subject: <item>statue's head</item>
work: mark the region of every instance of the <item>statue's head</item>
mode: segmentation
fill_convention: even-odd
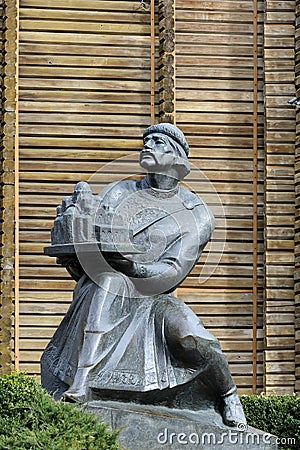
[[[144,143],[144,147],[140,155],[140,164],[149,172],[166,174],[179,180],[183,179],[188,174],[190,170],[188,159],[189,146],[182,131],[174,125],[167,123],[161,123],[159,124],[150,126],[145,131],[143,135]]]

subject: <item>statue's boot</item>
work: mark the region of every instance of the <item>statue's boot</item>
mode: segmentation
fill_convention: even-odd
[[[229,392],[222,396],[224,402],[222,415],[223,417],[223,421],[226,425],[230,426],[234,426],[238,427],[242,431],[246,430],[247,424],[242,405],[238,396],[237,391],[235,386]]]
[[[79,358],[78,365],[72,385],[69,388],[64,394],[65,398],[78,402],[83,402],[86,400],[87,392],[87,381],[90,370],[94,367],[95,364],[96,354],[100,340],[103,334],[102,332],[94,332],[84,331],[84,340],[82,348],[80,352]]]
[[[242,430],[246,428],[246,420],[240,400],[237,393],[237,389],[232,379],[227,359],[221,350],[219,342],[215,339],[205,339],[201,337],[189,335],[181,339],[181,347],[185,349],[190,361],[192,360],[195,367],[199,367],[205,368],[200,375],[205,373],[211,384],[216,391],[220,396],[222,400],[221,410],[224,424],[231,426],[236,426]]]
[[[86,399],[86,382],[88,374],[90,370],[90,368],[78,368],[75,376],[73,384],[70,386],[68,390],[64,392],[63,397],[66,401],[71,401],[83,403]]]

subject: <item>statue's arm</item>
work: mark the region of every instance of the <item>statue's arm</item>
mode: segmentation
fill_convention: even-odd
[[[71,257],[65,256],[67,257],[61,257],[57,258],[57,263],[62,265],[62,266],[66,268],[66,269],[74,280],[77,282],[83,276],[84,272],[81,265],[78,260],[77,258]]]
[[[186,220],[194,223],[195,226],[191,226],[180,234],[180,236],[172,242],[169,245],[161,254],[160,258],[156,262],[145,264],[133,263],[133,268],[134,276],[143,278],[154,277],[162,277],[166,276],[174,278],[174,282],[181,281],[185,278],[192,269],[198,260],[205,246],[210,238],[215,226],[215,220],[209,208],[203,203],[193,208],[193,219],[187,214]]]
[[[166,277],[171,280],[172,284],[176,285],[184,280],[184,279],[192,269],[198,260],[206,244],[210,238],[215,225],[214,217],[208,207],[201,201],[194,206],[191,210],[187,208],[184,213],[180,212],[179,222],[189,223],[188,227],[183,227],[183,231],[174,238],[160,253],[160,257],[152,262],[142,263],[135,261],[134,255],[119,255],[108,262],[114,269],[123,273],[128,276],[136,278],[151,278],[162,279]],[[165,228],[167,232],[170,225],[166,217]],[[150,226],[149,230],[151,235],[152,226]],[[165,245],[164,238],[161,245]],[[174,215],[175,220],[177,220],[175,213]]]
[[[142,264],[134,262],[133,265],[133,276],[140,278],[148,278],[155,277],[161,278],[168,277],[169,280],[173,280],[173,284],[176,285],[182,281],[188,274],[196,263],[202,252],[204,245],[200,247],[194,243],[191,243],[191,239],[186,236],[182,236],[179,240],[167,249],[157,262]]]

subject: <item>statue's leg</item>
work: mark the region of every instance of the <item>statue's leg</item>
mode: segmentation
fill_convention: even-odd
[[[128,293],[128,286],[124,276],[117,273],[112,272],[110,273],[103,273],[99,279],[99,286],[94,285],[94,289],[91,293],[92,297],[86,322],[83,332],[82,346],[79,353],[78,365],[73,382],[69,388],[64,394],[64,396],[76,401],[84,401],[86,398],[87,384],[87,378],[91,370],[99,361],[99,347],[101,339],[106,330],[104,329],[109,325],[103,316],[103,305],[106,304],[105,309],[109,312],[109,306],[119,294],[120,298]]]
[[[47,360],[43,360],[41,366],[41,373],[42,385],[48,392],[51,395],[57,400],[61,397],[68,388],[68,385],[61,380],[60,381],[59,377],[53,374],[53,369],[52,371]]]
[[[221,349],[219,342],[213,335],[206,330],[201,322],[197,317],[186,305],[183,304],[174,308],[170,308],[165,316],[165,330],[167,342],[170,350],[175,358],[184,363],[190,368],[200,369],[200,378],[204,373],[214,387],[220,397],[223,401],[223,417],[224,423],[230,426],[234,426],[240,423],[246,423],[246,421],[240,401],[238,397],[236,387],[232,379],[227,360]]]

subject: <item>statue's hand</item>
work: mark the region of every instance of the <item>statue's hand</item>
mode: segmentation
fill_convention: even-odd
[[[74,280],[77,281],[81,278],[84,273],[84,271],[81,266],[77,258],[66,256],[61,257],[57,258],[57,263],[62,265],[62,266],[66,268],[66,269]]]
[[[119,256],[109,258],[107,261],[111,266],[111,267],[117,271],[121,272],[126,275],[131,276],[135,275],[134,274],[134,262],[123,257],[121,256],[123,255],[117,255]]]

